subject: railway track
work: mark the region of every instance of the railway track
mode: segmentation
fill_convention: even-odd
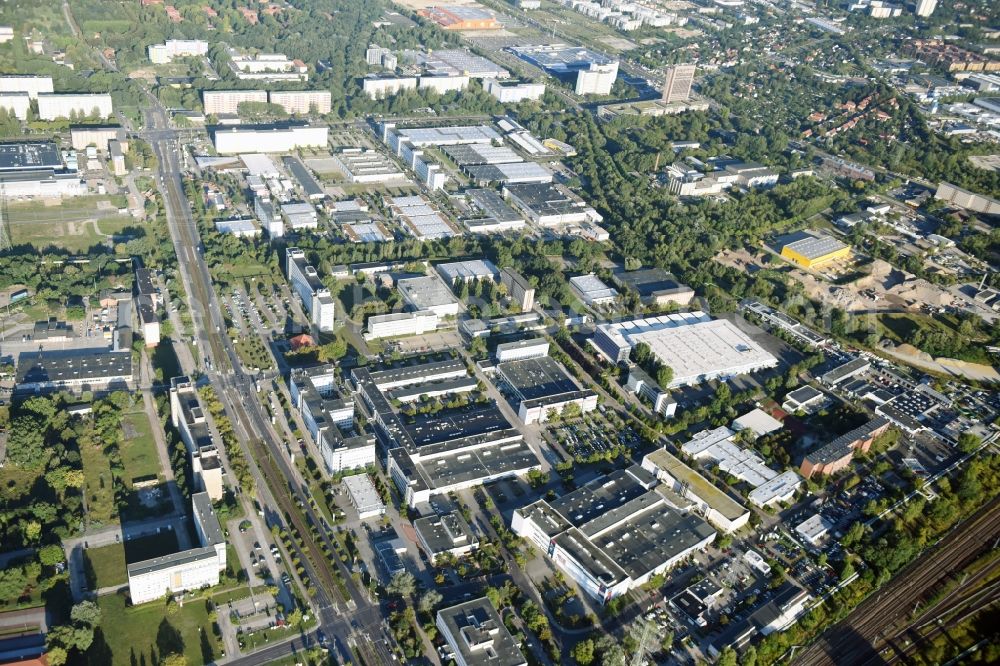
[[[876,659],[882,663],[879,653],[880,634],[890,625],[910,612],[914,603],[922,598],[952,572],[959,570],[974,561],[1000,534],[1000,497],[996,497],[969,519],[957,525],[930,550],[903,571],[881,591],[864,602],[844,620],[826,631],[817,641],[799,656],[795,663],[807,666],[825,666],[829,664],[864,664]]]

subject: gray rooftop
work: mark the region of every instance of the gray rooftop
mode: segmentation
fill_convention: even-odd
[[[469,666],[525,666],[527,662],[511,635],[503,623],[502,619],[487,597],[482,597],[440,610],[437,615],[438,623],[446,628],[445,634],[449,639],[449,644],[463,663]]]

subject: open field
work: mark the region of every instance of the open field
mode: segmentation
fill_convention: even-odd
[[[125,551],[123,545],[118,543],[84,550],[84,569],[88,586],[92,589],[98,589],[106,587],[122,585],[127,582]]]
[[[104,525],[117,522],[118,514],[114,494],[114,481],[111,469],[102,443],[80,442],[80,450],[85,478],[86,507],[88,520],[91,525]]]
[[[221,655],[220,647],[213,631],[205,601],[200,600],[187,603],[182,606],[156,601],[134,607],[127,607],[124,596],[115,594],[101,597],[99,603],[102,613],[102,626],[109,628],[95,639],[95,647],[88,652],[89,663],[104,666],[130,666],[137,663],[155,664],[161,662],[163,655],[180,653],[186,656],[188,664],[210,663]]]
[[[135,479],[147,477],[155,477],[159,475],[160,471],[159,461],[155,449],[155,442],[150,421],[144,411],[135,411],[124,415],[122,423],[124,439],[120,448],[122,461],[125,466],[125,484],[131,486]]]
[[[58,246],[72,252],[82,252],[95,245],[104,245],[123,232],[127,228],[135,226],[135,222],[131,217],[117,216],[99,220],[89,219],[78,221],[34,222],[28,223],[12,221],[11,228],[12,244],[29,244],[39,247]]]

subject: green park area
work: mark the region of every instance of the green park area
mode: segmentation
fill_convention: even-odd
[[[88,588],[93,590],[126,584],[127,578],[125,552],[124,546],[120,543],[108,544],[110,545],[94,548],[90,548],[84,551],[84,570]]]
[[[135,480],[159,476],[160,470],[160,465],[156,450],[156,446],[150,421],[145,412],[141,408],[124,415],[122,421],[123,439],[120,449],[122,461],[126,469],[125,478],[126,485],[131,486]],[[141,407],[142,401],[136,404]]]

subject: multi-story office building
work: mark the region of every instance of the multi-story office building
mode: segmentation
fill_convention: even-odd
[[[477,549],[479,545],[479,541],[469,525],[458,512],[450,512],[442,515],[436,514],[414,520],[413,524],[420,546],[434,563],[446,556],[461,557]]]
[[[286,269],[288,278],[310,315],[311,323],[321,331],[332,331],[334,327],[334,315],[335,303],[328,288],[322,283],[315,268],[307,262],[304,252],[297,248],[291,247],[286,249]]]
[[[191,458],[195,479],[199,488],[215,501],[222,499],[224,491],[223,478],[223,468],[219,453],[217,441],[208,425],[205,410],[201,403],[195,384],[186,376],[171,378],[170,400],[171,404],[171,417],[174,427],[178,430]]]
[[[437,611],[436,623],[441,635],[451,648],[456,666],[526,666],[527,662],[517,643],[504,624],[499,614],[487,597],[461,602],[463,603]]]
[[[306,114],[315,113],[323,115],[330,113],[331,109],[331,91],[271,91],[269,95],[271,104],[281,106],[288,114]]]
[[[545,85],[541,83],[523,82],[506,83],[495,79],[491,79],[484,82],[485,91],[502,103],[517,103],[525,101],[535,101],[541,99],[545,92]]]
[[[529,312],[533,307],[535,294],[535,290],[528,281],[528,280],[513,268],[503,268],[501,271],[501,284],[507,291],[508,295],[514,303],[519,304],[521,312]]]
[[[319,448],[327,470],[332,474],[342,471],[374,465],[376,461],[375,438],[355,428],[355,403],[351,397],[344,398],[336,387],[336,367],[331,364],[305,369],[293,369],[290,379],[290,392],[293,405],[299,409],[308,430]]]
[[[264,90],[204,90],[202,96],[204,111],[205,115],[236,114],[240,103],[248,102],[259,103],[267,103],[269,94]]]
[[[667,103],[687,101],[690,97],[691,88],[693,83],[696,70],[696,66],[691,64],[677,65],[665,68],[665,80],[661,98],[663,102]]]
[[[592,389],[582,389],[558,362],[547,356],[531,356],[517,360],[498,363],[495,369],[497,380],[507,388],[517,405],[519,419],[526,424],[546,422],[553,414],[559,415],[568,405],[575,405],[581,414],[597,409],[597,394]]]
[[[542,337],[538,337],[498,344],[494,353],[494,357],[497,363],[503,363],[528,359],[539,358],[548,356],[549,348],[549,341]]]
[[[284,224],[283,219],[280,214],[276,211],[273,203],[257,195],[254,200],[254,212],[262,227],[267,232],[269,237],[273,240],[284,236]]]
[[[95,116],[99,118],[107,118],[113,115],[113,102],[110,94],[39,93],[37,97],[39,119],[46,120],[69,119],[75,117],[86,117]]]
[[[588,69],[582,69],[578,71],[575,87],[575,94],[580,95],[592,94],[605,95],[610,94],[618,73],[618,61],[606,64],[591,64]]]
[[[404,312],[370,316],[367,322],[367,331],[365,335],[366,339],[378,339],[422,334],[434,331],[438,327],[439,317],[435,312],[428,310],[420,310],[412,312]]]
[[[396,94],[403,90],[411,90],[416,89],[418,84],[417,77],[411,76],[368,76],[363,79],[362,84],[363,93],[373,99],[389,97]]]
[[[168,593],[176,593],[213,586],[219,584],[219,572],[226,569],[226,544],[220,524],[212,506],[211,500],[206,493],[197,493],[192,496],[192,513],[200,546],[168,555],[127,565],[130,598],[133,605],[161,599]]]

